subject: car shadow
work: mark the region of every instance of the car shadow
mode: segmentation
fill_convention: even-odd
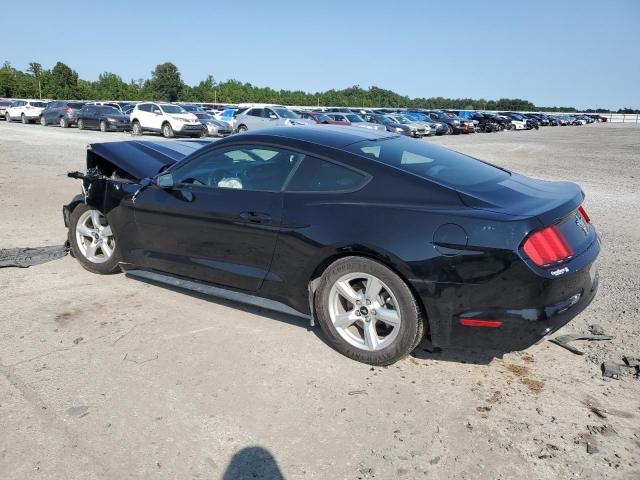
[[[506,352],[495,350],[478,350],[450,348],[442,349],[433,346],[428,338],[425,338],[409,356],[418,359],[440,361],[467,364],[476,364],[485,365],[491,363],[495,358],[501,359]]]
[[[127,276],[127,278],[172,291],[208,302],[227,307],[247,313],[264,317],[303,328],[312,333],[330,348],[335,349],[319,326],[311,327],[308,319],[293,315],[212,295],[199,292],[147,278],[135,276]],[[447,348],[441,349],[432,345],[427,336],[409,356],[418,359],[440,361],[467,364],[488,364],[496,358],[502,358],[505,352],[494,350],[478,350]]]
[[[313,333],[325,343],[330,346],[329,342],[319,326],[311,327],[309,319],[294,315],[236,301],[183,288],[162,282],[142,277],[127,276],[127,278],[172,291],[208,302],[227,307],[247,313],[264,317],[291,325],[295,325]]]

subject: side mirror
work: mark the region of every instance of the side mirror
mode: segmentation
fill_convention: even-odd
[[[156,185],[161,188],[165,189],[169,189],[173,187],[174,185],[174,181],[173,177],[171,173],[167,173],[159,175],[158,175],[155,180]]]
[[[275,114],[270,114],[269,117],[270,119],[275,120],[278,118]]]

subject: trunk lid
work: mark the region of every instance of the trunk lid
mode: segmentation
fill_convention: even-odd
[[[491,211],[509,215],[519,218],[537,218],[541,228],[555,225],[573,251],[573,256],[577,256],[589,246],[595,238],[596,233],[593,227],[589,222],[578,210],[584,199],[584,194],[577,184],[570,182],[556,182],[533,179],[512,172],[510,176],[497,183],[476,186],[473,190],[462,191],[458,192],[464,204],[472,208]]]

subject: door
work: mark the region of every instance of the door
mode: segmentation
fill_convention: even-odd
[[[42,115],[47,123],[57,123],[56,113],[59,102],[50,102],[45,108],[42,112]]]
[[[153,185],[142,191],[136,198],[134,210],[139,248],[134,249],[132,261],[145,267],[248,291],[258,291],[269,270],[282,218],[282,188],[304,155],[275,147],[247,145],[241,146],[210,148],[170,170],[174,186],[163,188]]]
[[[164,118],[163,113],[159,106],[155,104],[151,104],[150,107],[151,112],[149,116],[150,127],[156,131],[160,131],[161,129]]]
[[[248,130],[260,129],[264,127],[264,108],[252,108],[246,113],[245,118],[245,123]]]

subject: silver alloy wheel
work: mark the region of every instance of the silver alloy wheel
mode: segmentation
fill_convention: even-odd
[[[171,128],[169,124],[165,124],[163,128],[163,135],[165,138],[169,138],[171,135]]]
[[[78,220],[76,227],[76,239],[77,245],[80,251],[86,259],[93,263],[103,263],[109,260],[113,255],[115,248],[115,240],[111,228],[108,224],[105,216],[97,210],[88,210],[82,214]]]
[[[343,276],[336,281],[329,292],[329,312],[331,320],[337,332],[343,339],[356,348],[368,351],[377,351],[389,346],[397,337],[401,322],[401,315],[396,297],[390,288],[375,276],[365,273],[355,272]]]

